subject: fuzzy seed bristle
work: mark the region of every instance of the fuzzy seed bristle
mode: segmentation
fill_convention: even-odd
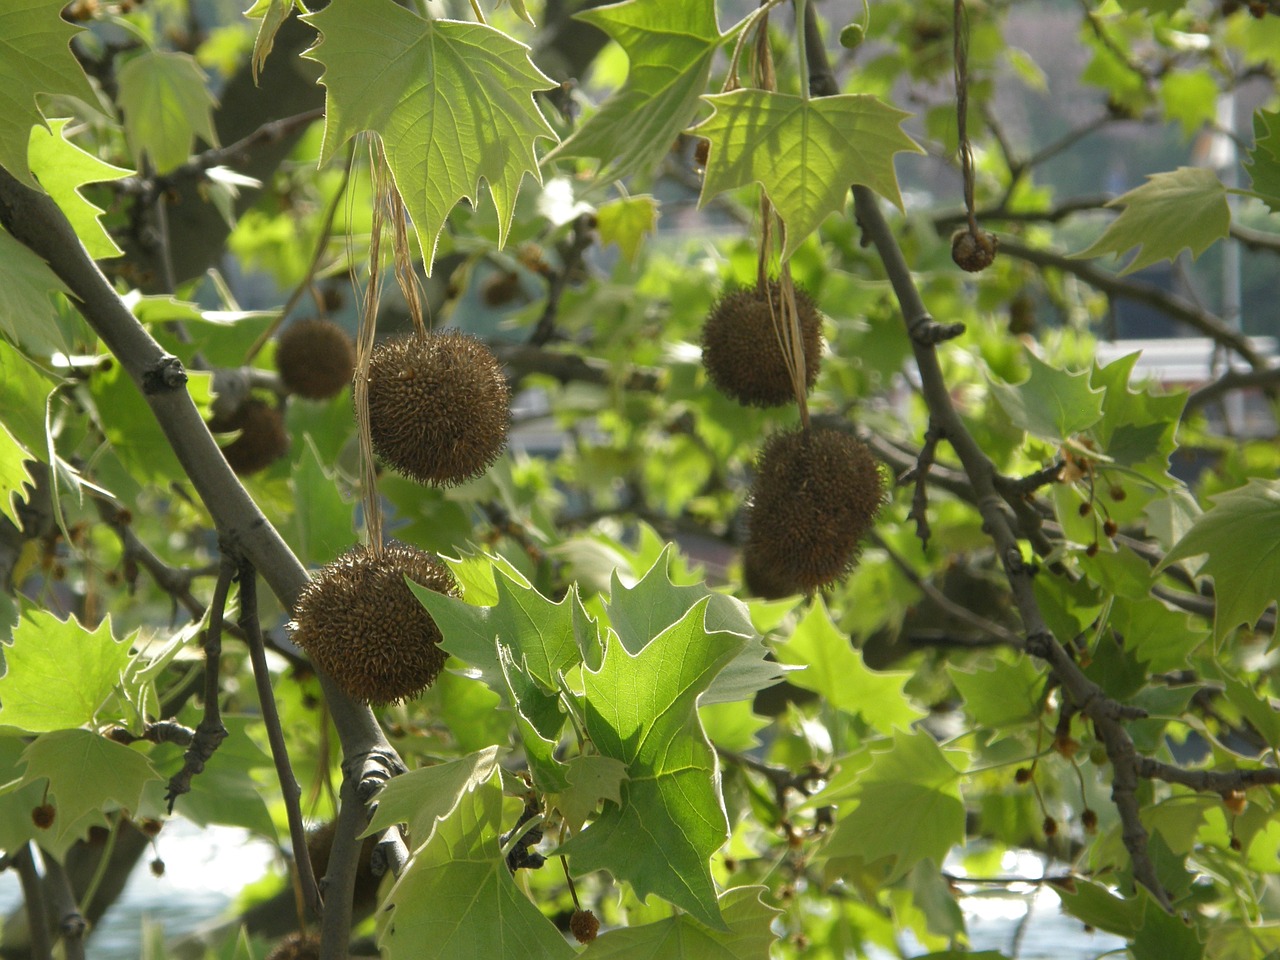
[[[769,438],[759,456],[748,516],[748,538],[743,561],[749,585],[761,596],[769,598],[813,592],[847,575],[857,560],[861,540],[866,537],[885,498],[884,481],[873,453],[856,438],[837,430],[822,428],[778,433]]]
[[[320,954],[320,940],[318,936],[296,932],[287,936],[279,942],[267,956],[265,960],[319,960]]]
[[[723,393],[744,405],[762,407],[779,406],[795,400],[795,393],[769,303],[760,289],[739,289],[721,298],[708,315],[702,334],[703,364],[712,383]],[[796,288],[795,299],[803,346],[806,390],[811,389],[818,375],[822,353],[821,316],[812,298],[800,288]],[[768,285],[774,313],[781,317],[781,285],[772,280]]]
[[[281,335],[276,348],[275,362],[283,383],[290,392],[307,399],[321,400],[335,396],[351,383],[356,363],[355,345],[346,332],[334,322],[317,318],[309,318],[292,323]]]
[[[234,413],[226,417],[216,417],[209,422],[210,431],[217,433],[240,431],[240,435],[221,448],[228,463],[237,475],[244,476],[259,472],[288,452],[290,440],[285,429],[283,417],[277,408],[258,398],[248,398]]]
[[[387,704],[413,698],[433,683],[448,657],[438,646],[441,636],[438,627],[404,581],[405,577],[436,592],[457,597],[459,590],[451,572],[427,552],[393,540],[385,545],[379,558],[369,547],[357,546],[317,571],[300,593],[289,625],[295,643],[352,698],[371,704]]]
[[[598,934],[600,924],[598,919],[592,911],[578,909],[573,912],[570,919],[570,932],[579,943],[586,944],[595,940]]]
[[[420,483],[450,486],[478,477],[497,459],[505,446],[510,417],[510,390],[497,359],[483,342],[457,331],[443,331],[420,337],[414,334],[382,342],[375,347],[370,362],[368,389],[372,443],[378,456],[397,471]]]

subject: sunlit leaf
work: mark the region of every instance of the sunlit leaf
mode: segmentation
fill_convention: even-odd
[[[91,257],[97,259],[119,256],[122,252],[102,226],[99,219],[103,211],[80,196],[79,188],[85,184],[120,179],[133,171],[105,163],[65,139],[65,128],[69,120],[59,119],[50,122],[51,131],[35,125],[30,134],[29,159],[32,172],[66,215]]]
[[[1253,192],[1267,204],[1273,214],[1280,213],[1280,111],[1270,111],[1259,109],[1254,116],[1254,147],[1249,153],[1245,166],[1250,174]]]
[[[1152,174],[1146,183],[1109,202],[1108,207],[1124,207],[1123,211],[1093,244],[1072,256],[1078,258],[1090,258],[1112,254],[1121,255],[1137,246],[1138,252],[1119,272],[1124,275],[1166,259],[1172,260],[1184,249],[1190,249],[1193,257],[1197,257],[1214,242],[1226,236],[1230,225],[1230,215],[1224,186],[1212,170],[1198,167],[1181,167],[1174,171]]]
[[[96,99],[82,69],[70,50],[70,41],[80,31],[59,17],[65,0],[8,0],[0,6],[0,165],[26,185],[36,187],[36,182],[29,172],[27,151],[29,130],[45,121],[38,101],[39,94],[67,94],[93,104]],[[8,260],[0,250],[0,262]]]
[[[307,54],[325,67],[322,81],[326,88],[326,125],[321,160],[326,163],[345,142],[361,131],[371,130],[381,137],[390,168],[416,229],[429,273],[444,222],[459,199],[477,200],[480,179],[486,181],[498,212],[499,245],[504,242],[511,223],[519,186],[526,172],[541,181],[534,145],[538,139],[557,139],[532,97],[534,92],[555,85],[530,62],[527,47],[487,25],[436,19],[425,20],[391,0],[368,0],[362,3],[334,3],[304,18],[321,32],[321,41]]]
[[[1090,386],[1090,372],[1072,372],[1055,367],[1042,360],[1032,351],[1026,351],[1026,358],[1031,371],[1028,379],[1015,385],[993,380],[991,386],[993,395],[1015,426],[1039,438],[1060,443],[1091,427],[1102,418],[1104,391]]]
[[[192,55],[180,52],[148,51],[129,60],[118,72],[119,102],[124,113],[125,131],[134,157],[140,161],[145,154],[159,173],[166,173],[183,164],[192,152],[197,135],[210,147],[218,144],[212,113],[216,101],[209,91],[204,73]]]
[[[600,205],[596,212],[601,245],[616,243],[624,259],[633,265],[637,261],[644,238],[655,231],[658,215],[658,203],[651,195],[620,198]]]
[[[682,960],[769,960],[771,946],[778,938],[771,928],[773,920],[781,911],[764,903],[762,898],[768,891],[763,887],[738,887],[725,891],[718,899],[726,930],[707,927],[690,916],[681,914],[653,922],[610,931],[594,940],[581,955],[586,960],[657,960],[662,957]]]
[[[721,41],[713,0],[672,3],[667,0],[630,0],[581,12],[579,18],[595,24],[623,47],[631,63],[626,83],[547,158],[564,156],[597,158],[600,162],[599,177],[619,180],[634,174],[651,174],[695,115],[700,95],[705,92],[714,55]]]
[[[864,185],[902,207],[893,158],[899,152],[922,152],[899,125],[909,115],[869,95],[842,95],[809,99],[755,89],[744,89],[706,97],[716,112],[693,131],[711,141],[701,197],[702,204],[722,192],[760,183],[787,227],[787,241],[781,255],[788,258],[828,215],[843,209],[851,185]]]

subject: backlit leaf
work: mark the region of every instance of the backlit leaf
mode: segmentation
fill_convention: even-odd
[[[965,712],[981,725],[995,727],[1029,722],[1041,713],[1045,679],[1030,658],[1022,655],[1011,662],[997,661],[971,670],[949,665],[948,670],[957,689],[965,699]]]
[[[0,334],[17,343],[44,342],[60,343],[62,339],[56,323],[57,315],[50,296],[55,293],[66,293],[67,289],[42,258],[33,252],[0,227]]]
[[[34,487],[34,481],[25,464],[35,457],[10,433],[4,423],[0,420],[0,514],[12,521],[16,526],[21,527],[16,507],[19,500],[23,500],[28,492],[25,488],[29,484]]]
[[[596,211],[600,243],[605,246],[615,242],[626,261],[634,265],[637,260],[644,237],[655,232],[658,215],[658,203],[651,195],[620,198],[600,205]]]
[[[563,936],[518,887],[498,844],[502,828],[502,795],[498,770],[491,767],[488,779],[472,779],[401,875],[387,896],[378,943],[389,960],[483,957],[498,960],[568,960],[576,955]]]
[[[37,98],[39,94],[67,94],[93,104],[96,99],[82,69],[70,50],[70,41],[80,30],[59,17],[65,0],[6,0],[0,7],[0,165],[21,182],[34,188],[38,185],[28,170],[27,144],[30,128],[45,122]],[[8,260],[0,251],[0,263]]]
[[[720,910],[727,930],[709,928],[687,915],[680,914],[654,922],[610,931],[596,938],[580,956],[587,960],[656,960],[660,958],[683,960],[769,960],[771,946],[777,938],[770,925],[781,911],[764,903],[761,897],[768,891],[763,887],[737,887],[726,891],[719,898]]]
[[[119,102],[124,114],[125,132],[134,157],[139,160],[146,154],[158,173],[166,173],[183,164],[191,154],[197,135],[210,147],[218,144],[211,111],[217,103],[208,89],[204,73],[192,55],[178,52],[149,51],[132,58],[118,71]]]
[[[1212,498],[1213,505],[1172,548],[1156,570],[1200,554],[1208,555],[1200,572],[1213,577],[1216,599],[1213,637],[1219,640],[1239,625],[1254,622],[1280,594],[1280,481],[1253,478],[1244,486]]]
[[[440,763],[403,774],[388,781],[378,793],[376,810],[362,836],[374,835],[399,823],[407,823],[412,847],[416,849],[425,844],[433,832],[436,822],[450,814],[463,797],[491,779],[497,767],[499,747],[493,746],[461,758]]]
[[[735,634],[708,632],[704,624],[709,599],[703,599],[634,656],[619,642],[610,642],[599,670],[584,672],[586,729],[599,753],[625,763],[629,779],[623,784],[621,805],[608,804],[603,814],[561,848],[576,876],[602,868],[631,884],[640,898],[653,892],[682,908],[704,923],[722,929],[708,859],[728,837],[728,824],[720,792],[717,760],[697,718],[696,703],[718,673],[737,655],[747,639]]]
[[[571,830],[578,830],[604,800],[621,806],[621,786],[627,778],[626,765],[614,758],[592,754],[574,757],[565,763],[567,787],[550,801],[561,813]]]
[[[1072,372],[1054,367],[1044,362],[1030,350],[1025,355],[1030,368],[1028,379],[1014,386],[994,379],[991,384],[993,395],[1015,426],[1039,438],[1060,443],[1097,423],[1102,418],[1104,391],[1090,386],[1090,372]]]
[[[113,639],[110,619],[103,620],[94,631],[87,630],[73,617],[61,621],[50,611],[33,609],[25,611],[14,632],[12,645],[3,648],[6,672],[0,679],[0,726],[36,733],[74,727],[91,722],[116,687],[130,659],[128,642]]]
[[[851,185],[865,185],[902,208],[893,159],[898,152],[921,152],[919,146],[899,128],[907,114],[869,95],[842,95],[809,99],[755,89],[743,89],[704,98],[715,108],[715,114],[693,130],[711,142],[700,202],[704,203],[719,193],[759,183],[786,224],[788,237],[781,256],[788,258],[828,215],[843,209]]]
[[[903,689],[910,673],[873,671],[865,665],[861,652],[854,648],[848,635],[841,632],[832,621],[823,601],[817,598],[789,639],[777,648],[777,656],[783,663],[801,665],[807,668],[789,673],[787,679],[794,685],[817,692],[831,705],[862,717],[866,723],[887,734],[898,728],[907,728],[925,713],[914,706]]]
[[[55,843],[83,836],[98,812],[119,809],[134,812],[138,810],[143,791],[148,782],[159,778],[148,759],[139,752],[85,729],[64,729],[42,734],[27,747],[21,759],[26,765],[24,784],[47,779],[49,796],[57,812],[51,831]]]
[[[1253,192],[1266,203],[1273,213],[1280,213],[1280,111],[1270,111],[1259,109],[1254,116],[1254,145],[1245,164],[1251,178]]]
[[[58,119],[50,122],[51,131],[36,125],[30,132],[29,157],[32,172],[66,215],[91,257],[97,259],[119,256],[122,252],[102,226],[99,219],[103,211],[82,197],[78,189],[85,184],[119,179],[133,172],[104,162],[64,139],[68,120]]]
[[[959,790],[960,772],[952,765],[957,753],[943,751],[927,731],[919,730],[909,733],[896,730],[889,750],[875,753],[869,766],[860,773],[857,784],[857,807],[840,819],[824,851],[829,858],[857,855],[869,863],[884,858],[891,858],[890,882],[906,874],[916,863],[928,859],[941,864],[952,846],[963,841],[965,834],[965,809]]]
[[[259,29],[255,39],[251,61],[253,76],[256,83],[267,58],[273,48],[275,36],[296,5],[303,10],[297,0],[256,0],[244,14],[246,18],[260,20]]]
[[[700,95],[705,91],[714,55],[721,42],[713,0],[672,3],[667,0],[630,0],[581,12],[579,18],[593,23],[620,44],[630,60],[627,82],[548,157],[590,157],[600,160],[599,177],[613,179],[650,174],[667,154],[680,133],[694,117]]]
[[[1187,247],[1196,258],[1214,242],[1226,236],[1230,225],[1230,213],[1226,198],[1226,189],[1211,169],[1196,167],[1181,167],[1176,170],[1150,175],[1146,183],[1109,202],[1108,207],[1124,206],[1124,210],[1091,246],[1071,256],[1078,258],[1089,258],[1112,254],[1121,255],[1138,246],[1138,252],[1119,272],[1124,275],[1166,259],[1171,260]]]
[[[326,88],[326,126],[320,162],[327,162],[349,138],[366,129],[380,135],[392,173],[413,221],[429,274],[443,223],[459,199],[477,200],[480,179],[486,180],[498,213],[499,245],[506,241],[521,180],[527,172],[542,182],[533,144],[540,138],[555,140],[555,134],[533,99],[533,92],[555,85],[529,61],[528,48],[494,28],[474,23],[422,18],[391,0],[366,0],[362,3],[338,2],[304,18],[321,32],[321,40],[307,55],[325,66],[322,81]]]

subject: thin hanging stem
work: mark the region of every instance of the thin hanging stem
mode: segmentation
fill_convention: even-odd
[[[796,27],[795,34],[799,65],[799,75],[802,79],[800,85],[802,99],[807,102],[810,97],[809,84],[804,80],[808,72],[806,49],[807,36],[804,26],[808,0],[794,0]]]
[[[964,201],[970,234],[976,237],[979,231],[975,213],[974,184],[975,177],[972,151],[967,130],[968,92],[967,52],[968,48],[968,20],[963,0],[954,0],[954,21],[953,40],[958,146],[958,151],[962,170]]]
[[[382,555],[382,513],[377,484],[376,459],[372,444],[368,395],[368,376],[376,335],[377,314],[381,296],[381,239],[386,211],[381,201],[385,195],[381,183],[387,175],[384,158],[378,144],[370,141],[370,165],[374,188],[374,198],[369,255],[369,278],[361,303],[361,316],[357,339],[357,368],[353,388],[353,396],[358,429],[367,540],[374,557]]]

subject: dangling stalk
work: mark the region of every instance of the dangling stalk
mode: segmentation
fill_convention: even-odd
[[[384,184],[388,175],[383,154],[377,143],[370,141],[370,164],[374,190],[374,199],[369,254],[369,278],[361,303],[361,315],[357,341],[357,367],[353,390],[354,403],[358,430],[367,539],[374,557],[382,556],[382,512],[377,486],[376,464],[371,435],[368,390],[369,369],[376,336],[376,323],[381,294],[380,248],[383,225],[386,213],[384,206]]]

